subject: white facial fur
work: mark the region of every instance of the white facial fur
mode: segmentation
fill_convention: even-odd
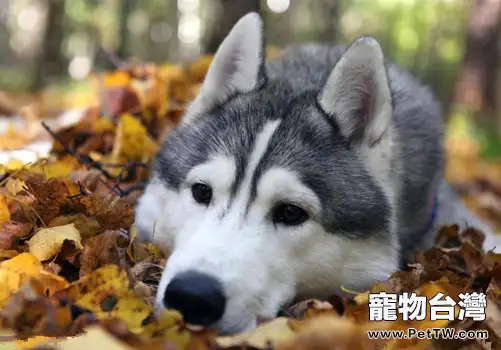
[[[195,270],[209,274],[223,282],[227,299],[227,306],[222,320],[215,325],[223,332],[230,333],[254,327],[258,317],[274,317],[281,306],[295,296],[326,297],[337,291],[340,286],[362,290],[374,281],[386,278],[397,267],[397,257],[390,243],[354,241],[340,234],[327,233],[319,223],[321,204],[314,192],[302,183],[294,172],[283,168],[271,168],[262,175],[258,183],[256,197],[249,209],[248,214],[244,218],[252,175],[268,144],[269,140],[280,121],[274,121],[267,124],[258,136],[239,192],[227,211],[231,185],[235,178],[235,162],[231,157],[217,156],[193,169],[179,191],[169,190],[156,179],[149,185],[137,208],[137,224],[139,239],[152,240],[168,251],[173,248],[158,289],[157,304],[161,308],[165,289],[170,280],[178,273],[189,270]],[[268,215],[276,203],[281,201],[297,203],[310,213],[310,220],[295,228],[273,224]],[[213,187],[213,201],[208,208],[193,201],[190,188],[193,183],[202,180]],[[226,210],[225,216],[219,215]]]

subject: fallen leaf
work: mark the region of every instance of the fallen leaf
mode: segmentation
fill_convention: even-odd
[[[48,225],[50,227],[64,226],[66,225],[73,224],[76,230],[79,232],[82,239],[90,237],[95,235],[103,231],[103,228],[99,222],[96,217],[86,215],[83,213],[77,213],[75,214],[65,215],[54,218]]]
[[[69,350],[92,349],[121,350],[133,350],[134,348],[118,340],[100,327],[92,326],[87,329],[85,333],[76,337],[71,337],[59,340],[52,339],[39,343],[38,345],[46,344],[50,346],[54,346],[59,350]]]
[[[117,164],[123,163],[122,159],[126,159],[130,161],[148,161],[151,159],[156,148],[154,141],[147,135],[146,129],[137,118],[129,114],[122,114],[118,123],[115,141],[111,155],[111,162]]]
[[[0,194],[0,224],[8,221],[11,219],[9,210],[6,197],[5,196]]]
[[[113,252],[115,254],[118,242],[117,241],[120,236],[119,232],[115,230],[114,231],[110,230],[103,233],[97,236],[89,238],[86,242],[80,258],[80,278],[90,273],[97,268],[106,265],[106,264],[114,261],[118,264],[118,256],[116,255],[112,258]]]
[[[80,234],[73,224],[68,224],[68,225],[44,228],[37,231],[33,237],[28,241],[29,251],[41,261],[47,260],[55,256],[61,249],[65,241],[70,241],[75,245],[76,249],[83,249],[81,242],[81,238]]]
[[[0,305],[5,305],[11,295],[20,289],[22,285],[32,279],[39,281],[44,288],[47,295],[52,295],[57,291],[67,287],[68,283],[61,277],[44,271],[43,266],[36,256],[28,253],[23,253],[0,263],[0,285],[3,285],[0,289]]]
[[[269,344],[276,345],[286,340],[291,339],[294,335],[294,333],[288,325],[288,319],[284,318],[277,318],[277,319],[262,325],[256,329],[248,331],[232,337],[218,337],[217,342],[220,346],[227,347],[236,346],[240,346],[244,344],[258,348],[267,348]]]
[[[27,236],[33,228],[33,225],[29,223],[19,223],[8,221],[0,224],[0,250],[4,250],[15,249],[20,239]]]

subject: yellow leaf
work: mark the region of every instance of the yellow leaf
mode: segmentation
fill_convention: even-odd
[[[22,253],[15,257],[0,264],[0,268],[3,270],[6,269],[13,272],[21,274],[22,273],[31,276],[35,276],[39,271],[42,265],[40,261],[33,255],[29,253]]]
[[[111,156],[112,163],[118,163],[123,159],[130,161],[142,161],[151,159],[156,147],[155,143],[148,135],[146,129],[137,118],[129,114],[121,114],[119,123],[118,123],[116,135]]]
[[[124,71],[116,70],[118,71],[110,72],[106,72],[101,75],[103,84],[105,88],[117,87],[121,87],[128,86],[130,83],[131,78],[129,73],[125,71]]]
[[[142,323],[154,310],[152,306],[151,306],[145,301],[134,296],[132,297],[123,297],[119,299],[114,296],[106,296],[101,302],[101,310],[107,310],[94,313],[98,319],[112,318],[116,318],[120,319],[126,323],[130,331],[137,334],[142,334]],[[109,309],[106,309],[106,301],[109,300],[108,305]]]
[[[22,180],[11,177],[10,176],[5,184],[5,186],[9,195],[14,196],[19,192],[23,190],[25,184]]]
[[[29,167],[29,171],[34,173],[38,173],[44,175],[45,179],[55,178],[60,177],[67,177],[75,170],[81,168],[81,164],[73,157],[66,157],[59,160],[52,162],[41,161]]]
[[[141,336],[142,336],[148,339],[157,338],[158,340],[158,335],[163,335],[163,339],[168,339],[176,343],[176,345],[180,346],[189,340],[185,333],[180,333],[175,326],[182,322],[182,317],[180,313],[174,310],[168,309],[164,309],[152,322],[148,322],[141,330]]]
[[[267,348],[268,343],[275,345],[284,341],[290,339],[294,336],[294,333],[288,325],[288,319],[283,317],[278,318],[266,323],[255,329],[232,336],[218,337],[217,342],[220,346],[225,347],[238,346],[244,344],[258,348]]]
[[[168,99],[166,82],[163,76],[157,67],[153,65],[146,65],[141,67],[143,71],[142,79],[133,78],[131,81],[131,86],[135,91],[143,110],[146,110],[152,108],[157,111],[159,115],[165,115]]]
[[[10,214],[6,198],[4,195],[0,195],[0,223],[6,222],[10,220]]]
[[[45,271],[39,259],[30,253],[22,253],[9,260],[4,261],[0,263],[0,284],[3,288],[0,288],[0,306],[5,305],[11,295],[22,287],[27,282],[31,279],[37,279],[44,287],[46,292],[50,295],[57,291],[67,287],[68,283],[65,279],[57,275]]]
[[[136,239],[137,231],[135,226],[132,226],[129,232],[130,243],[127,249],[127,253],[130,259],[135,263],[141,261],[145,260],[149,257],[153,257],[153,261],[157,261],[165,256],[164,255],[159,247],[153,243],[145,243],[141,242]]]
[[[0,329],[0,349],[3,350],[15,350],[19,349],[19,346],[17,346],[17,341],[18,339],[15,332],[11,330],[7,329]]]
[[[43,336],[36,336],[25,340],[17,340],[16,342],[17,348],[22,349],[31,349],[38,346],[43,345],[55,344],[56,340],[56,338],[49,337]]]
[[[396,321],[388,323],[392,329],[401,330],[410,328],[414,328],[418,330],[424,330],[434,328],[442,328],[449,325],[450,321],[441,319],[437,320],[431,320],[431,306],[427,304],[426,318],[422,321],[416,320],[410,320],[404,321],[400,319]],[[448,282],[442,281],[438,281],[436,282],[430,282],[419,287],[416,291],[416,293],[421,296],[425,296],[429,300],[439,293],[453,297],[452,293],[448,289],[453,288]],[[424,348],[432,341],[429,339],[423,339],[414,338],[410,339],[393,339],[388,341],[385,348],[389,350],[398,350],[413,345],[419,345]],[[455,319],[457,319],[460,307],[456,304],[454,308],[455,310]]]
[[[84,239],[93,236],[103,230],[100,224],[96,218],[87,216],[81,212],[76,214],[59,216],[52,220],[48,225],[50,227],[54,227],[66,225],[73,224],[76,229],[80,234],[81,238]]]
[[[137,229],[135,225],[134,225],[130,228],[129,233],[129,244],[126,252],[131,260],[131,261],[135,263],[136,261],[133,251],[133,242],[135,241],[137,234]]]
[[[83,307],[95,312],[102,312],[102,307],[103,299],[112,296],[118,301],[119,298],[135,296],[130,287],[130,283],[126,271],[119,268],[119,266],[110,264],[97,269],[90,274],[82,278],[70,285],[68,289],[64,291],[72,301]]]
[[[50,339],[46,342],[39,343],[38,345],[46,344],[51,346],[56,349],[61,350],[103,349],[110,350],[133,350],[134,348],[120,341],[102,328],[98,326],[91,326],[86,329],[84,334],[74,337],[70,337],[62,339]]]
[[[3,260],[10,259],[20,254],[19,253],[19,252],[15,250],[0,250],[0,260]]]
[[[291,320],[290,325],[295,324],[294,329],[297,333],[287,339],[280,340],[275,348],[279,350],[326,349],[348,349],[352,350],[373,349],[381,349],[381,346],[376,346],[379,340],[372,340],[368,338],[367,330],[372,329],[382,329],[383,322],[371,324],[357,324],[353,319],[331,315],[324,315],[303,321]]]
[[[107,131],[112,131],[114,130],[114,126],[112,122],[110,120],[103,118],[99,118],[96,122],[94,126],[94,129],[96,133],[101,133]]]
[[[81,237],[79,232],[72,223],[67,225],[45,228],[41,229],[35,233],[35,235],[28,241],[29,251],[41,261],[47,260],[55,256],[62,248],[64,241],[68,240],[73,242],[76,249],[83,249],[81,242]]]
[[[188,74],[191,80],[196,81],[202,81],[205,76],[212,61],[213,57],[212,55],[205,55],[201,57],[200,57],[190,64],[187,68]]]
[[[6,164],[6,168],[11,171],[19,170],[19,169],[23,168],[24,164],[21,160],[16,159],[12,159]]]

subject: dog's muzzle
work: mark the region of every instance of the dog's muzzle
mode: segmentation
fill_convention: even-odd
[[[221,283],[215,277],[195,271],[192,270],[180,273],[173,278],[167,286],[165,292],[163,302],[165,307],[179,311],[183,316],[184,320],[188,323],[205,326],[208,326],[220,320],[224,313],[226,305],[226,297]]]

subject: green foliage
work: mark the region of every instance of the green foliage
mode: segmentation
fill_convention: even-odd
[[[30,84],[31,80],[31,73],[22,67],[0,67],[0,88],[13,92],[23,92],[27,90]]]
[[[496,125],[486,126],[480,129],[480,157],[487,159],[501,159],[501,137],[499,136],[499,132]]]
[[[449,101],[464,51],[465,23],[468,10],[463,1],[455,0],[346,0],[345,5],[345,10],[340,19],[343,35],[347,40],[351,40],[357,36],[367,34],[373,35],[379,40],[385,51],[391,58],[430,85],[446,105]]]

